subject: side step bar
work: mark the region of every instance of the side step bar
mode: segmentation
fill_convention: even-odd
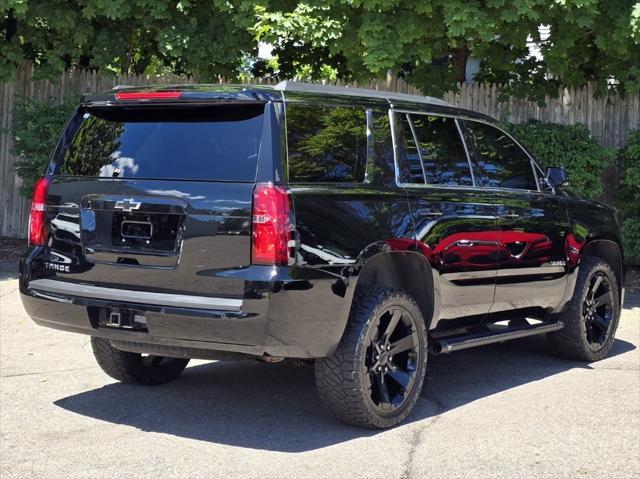
[[[442,354],[489,344],[540,334],[556,331],[564,328],[564,323],[560,321],[550,321],[536,324],[507,328],[503,331],[492,331],[449,338],[440,338],[432,340],[434,344],[431,348],[431,352],[435,354]]]

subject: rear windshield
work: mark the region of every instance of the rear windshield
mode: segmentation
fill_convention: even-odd
[[[65,133],[67,140],[56,156],[56,171],[61,175],[127,178],[244,181],[250,182],[255,180],[262,128],[264,104],[248,106],[226,106],[179,108],[119,108],[81,109],[71,127],[73,131]]]

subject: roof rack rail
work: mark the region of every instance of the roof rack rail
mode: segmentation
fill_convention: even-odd
[[[443,100],[434,97],[414,95],[392,92],[388,91],[349,87],[344,87],[329,85],[315,84],[291,81],[282,81],[273,87],[274,90],[285,92],[293,92],[338,95],[371,98],[385,99],[391,103],[395,100],[400,101],[414,102],[447,106],[452,106],[451,104]]]

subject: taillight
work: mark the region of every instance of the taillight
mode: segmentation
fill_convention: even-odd
[[[29,222],[29,245],[34,246],[43,246],[46,242],[46,202],[49,184],[49,177],[42,177],[35,184],[32,200]]]
[[[260,183],[255,186],[253,197],[252,230],[252,263],[257,264],[280,265],[287,265],[292,257],[290,241],[294,239],[291,215],[290,193],[286,188],[268,183]]]
[[[182,91],[158,91],[126,92],[117,92],[115,95],[117,100],[142,100],[165,99],[179,99],[182,95]]]

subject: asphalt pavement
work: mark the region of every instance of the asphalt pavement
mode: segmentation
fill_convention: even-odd
[[[193,361],[177,382],[153,388],[118,384],[101,372],[93,358],[88,337],[42,328],[33,324],[21,307],[14,271],[0,273],[0,478],[20,477],[65,478],[87,477],[266,478],[346,478],[355,477],[388,478],[538,478],[639,478],[640,470],[640,296],[628,296],[613,350],[608,359],[592,364],[556,359],[546,351],[544,338],[534,337],[431,358],[425,390],[408,422],[387,432],[364,430],[341,425],[325,410],[316,396],[312,367],[299,367],[291,363],[267,364],[253,362],[233,363]]]

